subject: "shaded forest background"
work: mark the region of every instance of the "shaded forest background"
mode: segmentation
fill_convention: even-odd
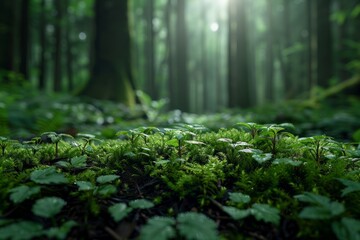
[[[48,92],[60,92],[119,101],[131,106],[137,101],[136,90],[141,90],[154,99],[168,99],[168,108],[197,113],[214,112],[227,108],[244,108],[296,98],[308,99],[333,86],[355,86],[348,92],[357,94],[359,90],[360,48],[360,3],[356,0],[169,0],[133,0],[129,1],[111,0],[8,0],[0,2],[0,84],[26,82],[39,89]]]

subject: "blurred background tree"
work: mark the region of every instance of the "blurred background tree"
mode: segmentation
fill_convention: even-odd
[[[135,101],[134,90],[142,90],[154,99],[169,98],[169,108],[198,113],[219,111],[225,108],[244,108],[296,98],[306,99],[318,93],[314,89],[340,86],[340,91],[345,86],[356,86],[346,92],[355,94],[359,92],[360,46],[360,3],[356,0],[176,0],[106,0],[5,0],[0,2],[0,85],[18,78],[46,92],[62,92],[118,101],[132,106]]]

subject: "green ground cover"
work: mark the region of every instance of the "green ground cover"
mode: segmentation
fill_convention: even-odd
[[[324,135],[316,135],[309,137],[299,137],[293,134],[295,128],[290,124],[265,125],[252,123],[239,123],[230,128],[224,128],[214,131],[200,125],[180,124],[171,128],[143,127],[117,132],[115,139],[102,140],[91,134],[78,134],[74,136],[49,131],[22,142],[4,137],[0,138],[0,169],[1,173],[0,190],[0,239],[40,239],[44,238],[63,239],[242,239],[359,239],[360,235],[360,170],[360,149],[357,144],[340,142]]]

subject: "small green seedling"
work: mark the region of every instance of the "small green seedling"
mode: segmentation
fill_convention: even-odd
[[[177,231],[180,236],[188,240],[215,240],[219,239],[217,228],[217,224],[211,219],[204,215],[200,213],[192,212],[185,212],[178,215],[176,219],[169,217],[160,217],[156,216],[148,220],[147,224],[141,229],[140,238],[142,240],[149,240],[156,239],[161,240],[174,239],[177,235]]]
[[[154,207],[154,205],[151,201],[144,199],[137,199],[129,202],[128,206],[124,203],[118,203],[113,205],[108,208],[108,211],[114,220],[114,221],[118,222],[125,218],[131,212],[136,209],[146,209]]]
[[[41,138],[42,142],[47,143],[51,143],[55,144],[55,158],[58,158],[59,148],[58,149],[59,142],[65,138],[68,138],[73,139],[73,137],[71,135],[67,134],[60,134],[53,132],[45,132],[41,134]]]

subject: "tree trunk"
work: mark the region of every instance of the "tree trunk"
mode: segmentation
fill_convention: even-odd
[[[46,38],[46,27],[45,8],[45,0],[41,0],[40,11],[40,37],[39,35],[40,43],[40,49],[41,47],[40,54],[40,59],[39,74],[39,78],[38,87],[40,90],[44,90],[46,86],[45,87],[46,77],[46,65],[47,67],[46,60],[46,53],[47,49]]]
[[[273,1],[271,0],[267,0],[266,3],[266,19],[268,24],[267,28],[266,43],[266,51],[265,70],[266,74],[265,85],[265,91],[266,99],[270,102],[274,100],[274,60],[273,47],[274,43],[273,38],[274,33],[272,12],[273,6],[272,7]]]
[[[15,70],[14,55],[13,51],[15,42],[13,38],[14,36],[14,32],[15,28],[13,20],[14,18],[13,13],[14,15],[14,1],[6,1],[2,0],[4,1],[0,1],[0,51],[1,55],[0,60],[0,70],[13,71]]]
[[[133,79],[132,75],[130,49],[130,38],[128,22],[128,2],[124,0],[120,1],[116,0],[95,0],[95,30],[94,53],[94,61],[91,78],[83,92],[84,95],[100,99],[106,99],[118,101],[132,107],[135,103],[135,99]]]
[[[229,68],[228,74],[229,74],[228,80],[229,82],[228,86],[229,100],[229,107],[248,107],[251,105],[250,96],[250,89],[248,68],[247,61],[247,51],[248,47],[246,27],[247,21],[246,10],[245,12],[246,5],[244,0],[230,0],[228,5],[229,9],[229,39],[228,37],[229,45],[228,43],[229,60],[228,64]]]
[[[176,18],[175,27],[176,31],[174,32],[175,36],[170,40],[174,40],[170,44],[175,46],[170,50],[170,59],[172,55],[176,57],[176,59],[173,58],[171,63],[170,69],[171,77],[169,86],[170,104],[170,109],[179,109],[183,111],[189,111],[189,94],[187,74],[187,37],[185,17],[186,0],[176,0]]]
[[[57,14],[56,16],[55,29],[54,38],[55,36],[54,63],[54,91],[59,93],[62,89],[62,66],[61,62],[62,56],[62,38],[63,32],[62,30],[63,26],[62,22],[63,18],[63,0],[55,0],[55,6]]]
[[[332,40],[332,30],[331,32],[332,27],[330,19],[331,11],[331,6],[332,0],[317,0],[317,20],[316,18],[317,24],[317,71],[318,85],[322,87],[327,87],[329,81],[333,76],[333,52],[332,45],[333,47]]]
[[[20,27],[21,31],[20,36],[20,73],[22,73],[24,77],[24,78],[28,80],[29,76],[28,72],[29,64],[29,53],[30,39],[31,39],[29,35],[30,34],[29,27],[29,8],[30,6],[29,1],[31,0],[22,0],[21,3],[21,20]]]
[[[154,40],[155,36],[153,24],[154,16],[154,0],[147,0],[145,8],[146,26],[145,48],[146,62],[146,71],[145,88],[146,92],[150,95],[152,99],[157,99],[158,97],[158,88],[156,84],[155,73],[155,49]]]

